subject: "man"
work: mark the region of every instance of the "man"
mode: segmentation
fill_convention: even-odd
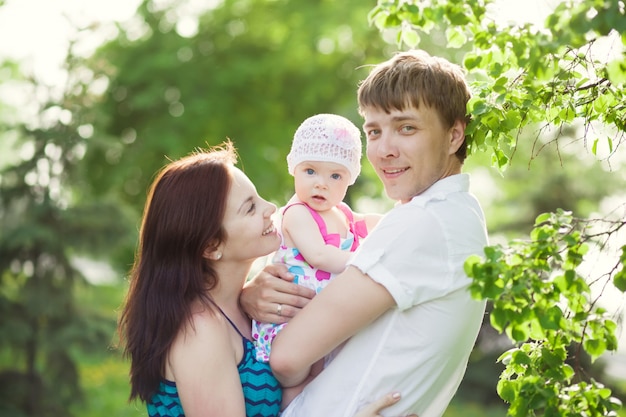
[[[415,413],[422,417],[437,417],[442,415],[460,384],[484,314],[485,303],[472,299],[467,288],[471,281],[464,273],[463,265],[468,256],[481,253],[488,242],[483,212],[475,198],[469,193],[469,176],[460,172],[466,155],[465,129],[467,124],[466,105],[470,95],[461,68],[420,50],[397,54],[374,68],[358,89],[359,110],[364,119],[368,158],[384,186],[387,195],[398,202],[365,240],[344,271],[292,319],[274,341],[270,363],[277,378],[286,386],[296,385],[306,379],[311,365],[341,346],[333,360],[285,410],[284,417],[351,417],[362,406],[394,389],[402,393],[402,399],[385,411],[384,415],[394,416]],[[266,277],[250,283],[242,297],[242,304],[253,317],[262,309],[290,316],[306,303],[307,294],[288,286],[286,282],[266,284]],[[260,296],[261,287],[278,289],[265,296]]]

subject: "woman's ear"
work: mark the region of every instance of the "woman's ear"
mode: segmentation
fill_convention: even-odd
[[[456,153],[463,143],[465,139],[465,133],[466,123],[458,119],[449,130],[450,134],[450,142],[449,155],[452,155]]]
[[[210,253],[208,257],[210,259],[216,261],[220,260],[222,256],[222,253],[218,251],[214,251]]]
[[[203,257],[210,260],[217,261],[221,259],[222,255],[222,253],[219,247],[219,245],[215,246],[216,245],[210,245],[205,249],[203,253]]]

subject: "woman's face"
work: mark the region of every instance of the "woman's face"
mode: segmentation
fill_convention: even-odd
[[[230,167],[231,175],[231,186],[228,196],[223,224],[227,239],[220,246],[222,255],[221,262],[254,260],[262,256],[268,255],[277,249],[281,240],[271,218],[277,209],[275,205],[261,198],[258,194],[254,185],[242,171],[235,167]]]

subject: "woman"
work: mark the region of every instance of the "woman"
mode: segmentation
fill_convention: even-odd
[[[253,184],[242,171],[235,167],[236,157],[233,145],[227,141],[223,146],[206,151],[199,151],[166,165],[156,178],[148,195],[141,228],[138,251],[131,275],[130,286],[119,323],[120,339],[130,360],[131,400],[138,399],[146,403],[149,417],[210,416],[231,417],[270,417],[278,415],[281,408],[282,390],[267,364],[256,360],[251,335],[251,321],[243,311],[238,301],[244,283],[255,260],[276,250],[281,242],[270,218],[277,208],[259,196]],[[377,415],[378,410],[398,401],[398,395],[387,395],[359,414],[363,417]]]

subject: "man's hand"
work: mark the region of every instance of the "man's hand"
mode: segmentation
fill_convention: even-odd
[[[298,311],[306,305],[315,294],[314,290],[299,285],[292,282],[294,278],[284,265],[274,265],[270,264],[245,284],[240,297],[240,303],[245,312],[252,318],[260,322],[284,323],[296,315]]]

